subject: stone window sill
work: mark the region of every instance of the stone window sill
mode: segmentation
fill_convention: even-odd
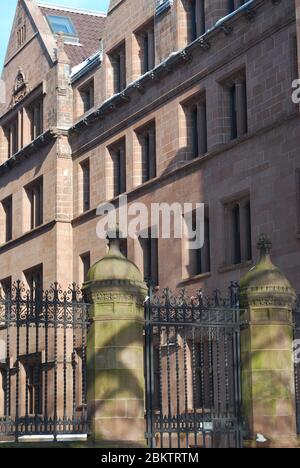
[[[218,271],[220,273],[224,273],[242,269],[252,267],[254,264],[252,260],[250,261],[248,261],[237,264],[227,265],[220,267]]]
[[[187,285],[190,283],[192,283],[210,278],[212,276],[211,272],[206,272],[208,273],[205,273],[197,275],[184,279],[179,283],[178,282],[178,286],[182,286]]]

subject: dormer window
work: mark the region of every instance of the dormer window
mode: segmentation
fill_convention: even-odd
[[[78,36],[74,26],[70,18],[68,17],[61,16],[47,15],[47,19],[51,28],[53,33],[55,34],[62,33],[66,36],[76,37]]]

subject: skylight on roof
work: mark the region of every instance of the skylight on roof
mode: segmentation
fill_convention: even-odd
[[[70,18],[68,17],[63,16],[47,15],[47,19],[54,34],[62,33],[67,36],[73,36],[71,37],[77,36],[77,34],[74,26]]]

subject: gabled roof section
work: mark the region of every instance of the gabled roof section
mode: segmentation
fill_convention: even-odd
[[[88,10],[82,10],[75,8],[71,8],[60,6],[47,5],[38,2],[38,6],[44,18],[45,23],[52,34],[51,28],[47,22],[46,17],[49,15],[64,17],[69,18],[74,26],[78,37],[78,42],[68,41],[67,36],[65,39],[65,51],[71,63],[71,68],[85,61],[99,50],[99,41],[102,36],[106,14],[99,12],[92,12]]]
[[[25,46],[35,35],[39,33],[45,48],[52,60],[55,60],[55,52],[56,42],[53,36],[50,32],[39,9],[35,0],[18,0],[10,37],[7,48],[5,60],[5,64],[14,57],[20,48],[17,42],[17,34],[21,27],[26,27],[26,32],[24,36],[25,40],[23,46]]]
[[[118,5],[124,1],[125,0],[111,0],[109,6],[108,10],[108,14],[112,12]]]

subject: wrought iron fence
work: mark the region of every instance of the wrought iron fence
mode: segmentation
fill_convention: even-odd
[[[295,359],[295,386],[296,406],[297,428],[297,434],[300,435],[300,363],[298,363]],[[294,339],[296,340],[300,340],[300,295],[299,293],[297,300],[294,311]]]
[[[146,328],[145,333],[146,402],[147,414],[147,437],[149,447],[167,447],[171,448],[190,447],[241,447],[242,439],[240,371],[240,313],[238,301],[239,289],[237,283],[231,283],[228,296],[224,299],[217,290],[211,298],[205,297],[201,290],[192,298],[184,291],[178,296],[174,296],[168,288],[161,296],[154,295],[151,288],[145,307]]]
[[[86,389],[86,338],[88,323],[86,305],[83,300],[80,289],[74,284],[66,291],[62,291],[56,282],[49,290],[43,291],[38,289],[26,290],[21,282],[16,282],[9,291],[2,292],[0,298],[0,439],[19,441],[22,436],[39,435],[51,435],[56,439],[59,435],[87,433]]]

